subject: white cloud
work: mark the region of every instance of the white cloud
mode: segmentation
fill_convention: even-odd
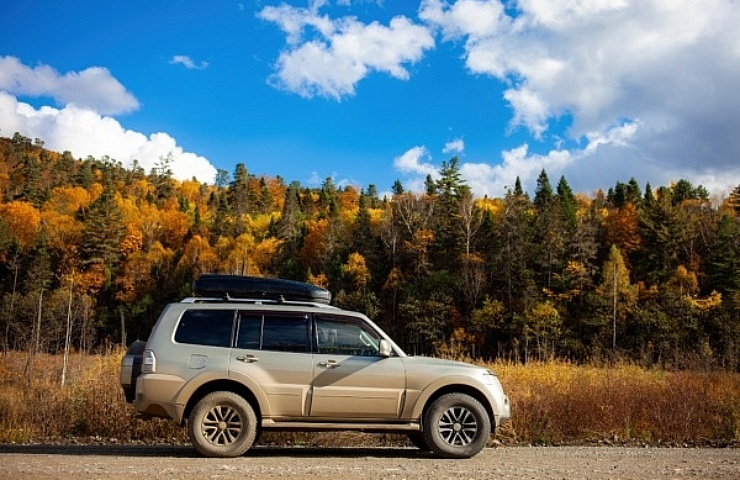
[[[458,154],[464,152],[465,148],[465,144],[463,139],[459,138],[445,144],[442,151],[444,153],[453,153]]]
[[[199,63],[194,62],[189,56],[183,55],[175,55],[170,61],[169,63],[175,65],[181,65],[188,69],[192,69],[203,70],[207,68],[209,64],[208,62],[202,61]]]
[[[440,31],[444,39],[463,40],[465,65],[472,74],[490,75],[505,84],[504,98],[512,108],[511,128],[525,127],[535,139],[548,141],[553,122],[571,119],[569,134],[574,177],[585,171],[603,179],[603,172],[611,172],[607,186],[626,176],[639,176],[638,180],[664,184],[678,178],[701,179],[721,190],[737,179],[719,172],[738,172],[737,160],[740,147],[740,97],[737,93],[740,63],[740,4],[732,0],[668,0],[520,0],[510,6],[518,11],[511,16],[498,0],[460,0],[453,2],[423,0],[418,13],[421,19]],[[528,155],[515,162],[528,175],[530,161],[539,167],[542,157]],[[629,142],[612,137],[624,125],[630,126]],[[505,161],[499,174],[513,168]],[[580,150],[578,145],[586,141],[590,150]]]
[[[332,19],[325,15],[319,15],[318,10],[326,2],[315,2],[309,9],[297,8],[284,4],[277,7],[266,7],[257,14],[261,19],[278,24],[287,36],[288,48],[281,53],[276,63],[276,73],[270,78],[274,86],[306,97],[323,96],[339,100],[344,97],[354,95],[357,83],[373,72],[384,72],[398,79],[406,80],[411,76],[405,66],[421,60],[424,51],[434,47],[434,39],[428,28],[414,23],[406,17],[400,16],[394,17],[387,26],[374,22],[365,24],[352,17]]]
[[[139,104],[135,97],[130,93],[113,77],[107,69],[99,67],[91,67],[79,72],[69,72],[63,75],[48,65],[42,65],[32,68],[23,64],[16,57],[6,56],[0,58],[0,91],[6,91],[13,95],[38,97],[47,96],[52,98],[61,105],[73,104],[79,107],[92,109],[106,115],[125,113],[139,109]]]
[[[711,168],[692,174],[684,169],[656,162],[648,162],[637,154],[636,146],[640,141],[640,125],[636,123],[626,123],[609,129],[602,134],[590,134],[583,147],[568,149],[554,148],[544,153],[534,153],[526,143],[501,153],[501,160],[495,163],[481,162],[464,162],[460,164],[460,175],[477,196],[501,197],[520,179],[525,190],[533,193],[537,178],[542,170],[546,171],[553,187],[563,175],[575,191],[594,193],[596,189],[594,185],[605,187],[613,186],[617,180],[626,181],[638,171],[646,179],[657,179],[653,186],[666,185],[683,178],[702,185],[719,195],[729,194],[728,185],[734,187],[740,175],[740,165],[721,171]],[[407,191],[424,192],[426,175],[438,178],[438,168],[425,148],[419,146],[411,149],[394,159],[394,168],[404,175],[403,184]]]
[[[394,159],[394,167],[399,171],[403,173],[417,175],[438,175],[438,168],[424,160],[430,157],[426,148],[422,146],[417,146],[410,149],[400,156]]]
[[[405,190],[413,192],[423,192],[425,189],[425,183],[427,176],[431,176],[433,179],[439,177],[438,167],[430,163],[431,157],[427,149],[423,146],[417,146],[408,150],[404,153],[394,159],[393,164],[394,168],[402,174],[401,182]]]
[[[38,138],[44,141],[47,148],[58,151],[69,151],[78,158],[107,156],[120,162],[126,167],[131,167],[135,160],[147,171],[159,163],[161,158],[171,155],[174,161],[171,166],[174,176],[179,179],[189,179],[194,177],[203,182],[213,182],[217,170],[206,158],[186,151],[167,133],[161,132],[148,135],[124,128],[118,121],[105,112],[120,113],[139,106],[137,101],[107,70],[100,68],[89,68],[80,73],[74,72],[61,75],[49,66],[42,65],[32,69],[22,64],[15,57],[0,58],[0,130],[3,136],[11,136],[16,132],[30,138]],[[38,108],[17,99],[19,95],[30,96],[50,96],[65,104],[62,108],[47,106]]]

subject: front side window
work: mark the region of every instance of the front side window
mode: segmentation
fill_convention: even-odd
[[[191,309],[183,313],[175,332],[174,340],[178,343],[222,347],[231,347],[232,334],[235,311],[231,310],[205,310]]]
[[[363,323],[355,319],[336,316],[316,316],[317,344],[319,354],[328,354],[362,356],[375,356],[379,355],[380,338],[377,333],[370,329]]]

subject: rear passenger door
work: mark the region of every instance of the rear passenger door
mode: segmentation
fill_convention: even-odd
[[[235,348],[232,350],[230,368],[234,375],[243,375],[250,378],[261,387],[269,403],[269,412],[263,412],[267,417],[277,420],[304,417],[308,415],[308,397],[312,376],[311,347],[309,339],[310,324],[308,315],[274,312],[254,312],[240,311],[237,327]]]

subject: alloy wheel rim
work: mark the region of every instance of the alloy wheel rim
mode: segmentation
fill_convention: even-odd
[[[475,440],[478,430],[478,423],[473,413],[467,408],[460,406],[456,406],[448,409],[442,414],[438,423],[438,431],[443,440],[448,444],[454,446],[467,446]]]
[[[241,417],[233,407],[225,405],[220,405],[214,407],[205,415],[201,424],[202,433],[204,438],[213,445],[222,446],[230,445],[238,439],[242,432],[244,427]]]

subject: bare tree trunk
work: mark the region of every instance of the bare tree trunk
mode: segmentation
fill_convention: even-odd
[[[72,308],[73,298],[74,276],[74,270],[72,273],[72,278],[70,284],[68,304],[67,318],[65,339],[62,374],[61,379],[61,385],[64,386],[66,381],[66,375],[68,367],[69,355],[71,339],[71,326]]]
[[[31,336],[28,343],[28,353],[27,362],[24,371],[24,376],[27,381],[30,381],[33,371],[33,359],[38,352],[40,347],[40,335],[43,300],[43,287],[39,293],[39,297],[37,319],[32,330]]]
[[[19,270],[19,264],[17,252],[12,262],[13,270],[13,285],[11,295],[11,299],[7,315],[5,332],[4,351],[7,355],[9,348],[9,336],[11,320],[14,314],[14,309],[17,287],[17,282]]]
[[[120,321],[121,327],[121,343],[124,348],[126,347],[127,343],[127,335],[125,317],[124,311],[121,307],[119,310]]]
[[[617,318],[618,296],[618,273],[619,275],[617,264],[618,263],[614,262],[613,289],[613,329],[612,348],[613,352],[616,352],[617,325]]]
[[[40,350],[40,341],[41,333],[40,335],[41,327],[42,314],[43,302],[43,295],[44,291],[43,286],[40,291],[39,296],[36,327],[35,348],[35,354],[38,354]]]

